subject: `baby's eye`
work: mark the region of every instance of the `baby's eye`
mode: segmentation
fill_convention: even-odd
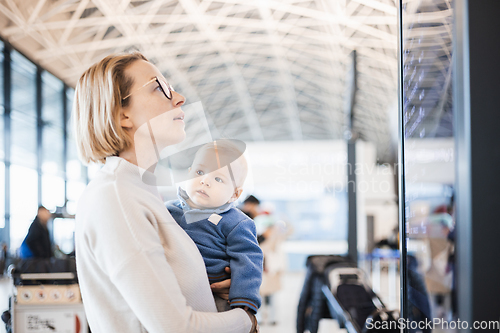
[[[220,183],[223,183],[223,180],[221,178],[217,177],[215,177],[215,180]]]
[[[196,174],[201,176],[202,175],[205,173],[201,170],[197,170],[196,173]]]

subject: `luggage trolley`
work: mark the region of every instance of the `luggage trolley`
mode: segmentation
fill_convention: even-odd
[[[365,273],[346,257],[335,255],[315,255],[307,258],[307,272],[298,307],[297,322],[297,333],[307,332],[318,333],[319,321],[324,318],[331,318],[337,320],[340,328],[345,328],[348,333],[373,333],[377,332],[392,333],[399,333],[396,323],[400,312],[387,310],[382,301],[372,289]],[[395,328],[389,330],[381,328],[385,326]]]
[[[73,266],[74,260],[70,263],[51,261],[28,263],[28,269],[14,270],[12,273],[14,288],[10,303],[11,323],[12,332],[17,333],[88,333],[88,326],[76,274],[76,270],[67,272],[53,272],[61,270],[61,266]],[[47,271],[47,273],[39,273],[34,271]]]
[[[341,327],[345,327],[349,333],[365,333],[382,331],[388,333],[398,333],[397,324],[397,320],[399,317],[399,311],[392,311],[387,309],[376,293],[372,290],[367,277],[364,271],[357,267],[354,263],[346,261],[346,262],[329,266],[325,271],[327,283],[321,287],[327,301],[328,307],[333,317],[337,319]],[[383,330],[382,327],[389,327]]]

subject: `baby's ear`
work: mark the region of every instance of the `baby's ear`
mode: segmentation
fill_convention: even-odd
[[[229,200],[228,203],[236,201],[241,195],[243,190],[241,187],[237,187],[234,192],[232,196]]]

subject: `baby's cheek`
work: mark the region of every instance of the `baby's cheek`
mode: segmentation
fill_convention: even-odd
[[[193,182],[191,181],[187,181],[185,185],[185,189],[187,194],[188,194],[189,197],[192,197],[193,191]]]

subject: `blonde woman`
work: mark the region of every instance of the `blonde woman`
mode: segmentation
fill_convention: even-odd
[[[186,99],[174,91],[157,68],[139,53],[108,56],[91,67],[81,76],[75,91],[74,114],[77,142],[83,162],[102,162],[104,166],[86,188],[78,204],[77,214],[76,247],[78,276],[87,317],[92,331],[96,333],[140,333],[144,332],[201,333],[245,333],[258,331],[255,316],[240,308],[218,314],[202,258],[194,242],[175,222],[165,207],[155,187],[142,182],[135,151],[151,145],[151,137],[141,130],[146,125],[162,126],[161,131],[154,136],[155,143],[159,149],[182,141],[185,137],[182,106]],[[150,156],[149,165],[154,164],[156,156]],[[223,294],[229,292],[227,282]]]

